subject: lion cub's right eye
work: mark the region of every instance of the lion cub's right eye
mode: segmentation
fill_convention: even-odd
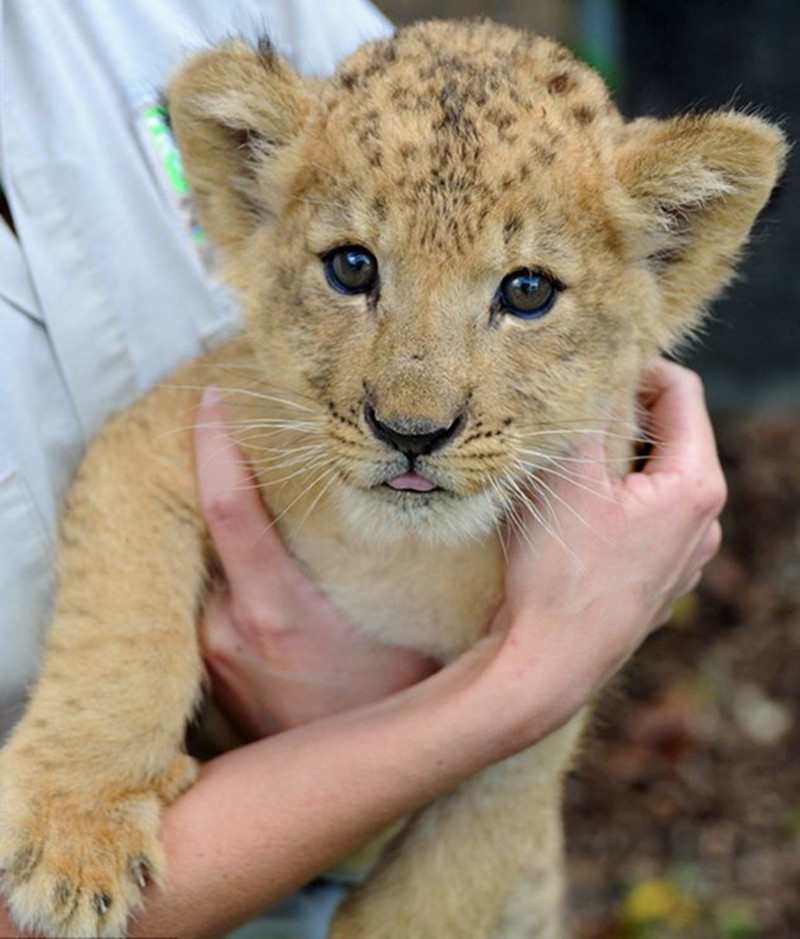
[[[373,254],[365,248],[355,245],[347,245],[335,249],[324,256],[323,261],[328,281],[334,289],[345,294],[356,294],[368,292],[376,285],[378,274],[378,264]]]

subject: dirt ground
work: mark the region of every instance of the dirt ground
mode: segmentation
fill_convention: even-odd
[[[719,441],[731,492],[724,520],[725,542],[697,594],[680,605],[670,626],[652,638],[600,706],[582,758],[569,783],[567,797],[568,841],[575,939],[752,939],[797,939],[800,935],[800,416],[718,423]]]

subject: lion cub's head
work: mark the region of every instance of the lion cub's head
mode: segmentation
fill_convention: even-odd
[[[310,408],[332,470],[330,485],[352,514],[386,531],[417,529],[441,537],[470,535],[494,522],[523,479],[551,462],[605,417],[630,417],[637,376],[650,355],[669,348],[697,327],[705,307],[731,276],[733,263],[782,168],[786,146],[779,130],[756,117],[730,111],[625,123],[598,76],[553,41],[483,22],[430,23],[402,30],[392,39],[367,44],[342,64],[334,79],[322,84],[304,81],[269,47],[234,42],[195,57],[176,75],[168,92],[172,118],[204,222],[228,262],[228,276],[243,298],[249,330],[269,381]]]

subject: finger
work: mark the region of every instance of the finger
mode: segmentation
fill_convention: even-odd
[[[683,577],[681,582],[677,585],[661,608],[659,613],[653,620],[650,632],[669,623],[673,620],[676,607],[683,598],[695,592],[702,579],[702,570],[694,567]]]
[[[680,588],[675,602],[692,593],[697,589],[702,579],[702,569],[698,569],[693,572]]]
[[[684,565],[685,577],[693,576],[696,572],[700,572],[717,553],[722,541],[722,529],[718,520],[714,519],[703,529],[699,531],[693,546]]]
[[[720,523],[716,520],[709,525],[693,555],[686,565],[684,573],[679,583],[671,593],[670,599],[664,608],[664,614],[658,623],[667,622],[670,618],[673,607],[681,598],[695,591],[702,579],[704,567],[718,551],[722,537],[722,531]]]
[[[685,583],[676,594],[676,596],[665,605],[654,619],[646,633],[649,634],[658,630],[675,622],[676,611],[681,600],[695,591],[700,581],[701,577],[700,572],[694,577]]]
[[[698,560],[699,565],[702,569],[718,552],[722,542],[722,528],[718,520],[715,519],[709,527],[703,540],[699,551]]]
[[[199,626],[199,635],[201,650],[204,659],[214,668],[219,661],[229,657],[231,650],[236,646],[235,635],[230,623],[230,600],[227,586],[221,583],[214,586],[204,603]]]
[[[682,596],[693,591],[701,581],[705,566],[718,551],[722,540],[722,530],[718,520],[713,520],[699,537],[698,542],[685,563],[682,574],[679,580],[679,585],[672,591],[673,603]]]
[[[648,410],[648,430],[655,441],[652,454],[644,468],[645,473],[683,471],[688,467],[704,468],[706,472],[721,474],[713,430],[706,407],[702,383],[697,375],[686,368],[659,358],[650,363],[644,378],[641,400]]]
[[[246,604],[264,589],[264,578],[286,562],[286,553],[260,495],[254,478],[227,427],[225,409],[219,389],[212,386],[205,390],[198,412],[195,433],[195,449],[201,510],[205,519],[231,591],[237,598],[237,602]]]

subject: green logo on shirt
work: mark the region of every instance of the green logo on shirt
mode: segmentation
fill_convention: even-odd
[[[189,186],[185,174],[181,156],[174,139],[170,126],[167,111],[163,106],[151,106],[144,111],[144,128],[155,151],[162,163],[174,192],[178,195],[186,195],[189,191]]]

